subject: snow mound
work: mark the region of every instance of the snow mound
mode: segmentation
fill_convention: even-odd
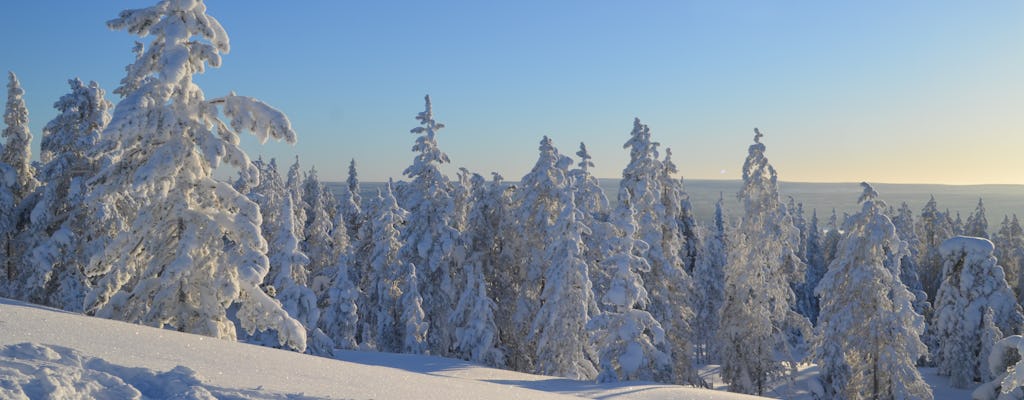
[[[166,372],[158,372],[143,368],[133,368],[114,365],[100,359],[85,356],[73,349],[29,343],[0,346],[0,397],[7,399],[59,398],[63,399],[114,398],[128,399],[149,398],[166,398],[204,400],[217,398],[202,386],[201,380],[193,370],[180,366]]]
[[[984,259],[990,256],[994,251],[994,246],[992,242],[983,238],[963,236],[956,236],[942,242],[939,250],[943,257],[949,257],[955,254],[964,254],[969,256],[973,256]]]

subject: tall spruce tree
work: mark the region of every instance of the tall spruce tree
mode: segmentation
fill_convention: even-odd
[[[28,249],[25,262],[27,275],[20,279],[25,289],[21,297],[33,302],[80,313],[90,284],[84,273],[88,225],[91,219],[83,205],[89,189],[85,182],[97,172],[99,162],[87,152],[99,141],[102,130],[109,124],[111,103],[104,98],[105,92],[93,81],[87,85],[77,78],[68,81],[72,91],[62,97],[53,105],[60,113],[44,127],[40,157],[43,164],[39,170],[39,178],[46,184],[36,189],[38,200],[31,213],[30,224],[21,242]]]
[[[827,399],[932,399],[932,392],[917,370],[915,363],[927,350],[920,337],[924,330],[924,318],[913,311],[912,302],[915,298],[899,280],[900,262],[907,245],[900,240],[890,219],[884,214],[885,203],[878,199],[878,194],[868,183],[862,183],[864,191],[859,200],[862,210],[851,218],[834,260],[815,291],[821,300],[821,309],[813,345],[813,358],[821,368],[821,379]]]
[[[306,333],[301,324],[286,313],[279,304],[260,289],[260,284],[268,271],[267,244],[259,232],[261,217],[257,206],[226,183],[213,179],[213,170],[223,162],[244,170],[248,179],[258,182],[258,173],[237,143],[239,132],[248,130],[264,141],[271,138],[294,142],[295,136],[286,115],[257,100],[232,94],[207,101],[192,76],[220,63],[220,54],[229,51],[228,37],[218,21],[207,14],[203,1],[180,2],[164,1],[150,7],[124,11],[107,25],[140,36],[153,36],[149,46],[129,68],[120,93],[124,93],[98,147],[111,153],[111,161],[91,182],[95,188],[88,201],[99,211],[134,202],[133,210],[113,210],[108,215],[124,215],[126,230],[107,242],[100,253],[92,259],[86,272],[98,281],[86,300],[86,310],[96,315],[228,339],[236,338],[236,326],[225,316],[228,305],[239,303],[238,317],[245,331],[274,329],[279,333],[279,342],[297,350],[306,349]],[[229,121],[218,119],[222,113]]]
[[[425,99],[425,110],[416,116],[421,125],[409,131],[417,136],[413,151],[416,155],[412,163],[403,173],[411,180],[404,193],[402,207],[409,211],[407,227],[403,232],[402,260],[415,265],[421,284],[421,293],[429,328],[427,332],[427,347],[431,354],[444,356],[451,353],[454,332],[448,323],[452,307],[457,301],[457,289],[453,281],[453,252],[458,240],[458,232],[452,226],[452,212],[454,208],[450,183],[440,170],[442,165],[450,162],[448,156],[437,146],[436,133],[445,126],[435,120],[429,95]]]
[[[731,250],[725,272],[726,286],[720,331],[722,342],[722,379],[728,383],[731,391],[761,395],[766,391],[774,378],[786,375],[788,369],[776,359],[777,355],[789,363],[790,371],[795,370],[787,333],[796,330],[807,331],[810,324],[792,309],[796,299],[790,284],[804,280],[805,268],[796,253],[799,242],[799,232],[779,198],[776,172],[764,155],[765,145],[759,140],[763,135],[755,128],[754,144],[748,148],[748,156],[743,167],[743,187],[738,196],[744,206],[744,215],[734,237],[736,241]]]

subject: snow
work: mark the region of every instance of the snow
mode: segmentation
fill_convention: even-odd
[[[165,398],[171,396],[190,399],[219,398],[253,399],[318,398],[351,399],[558,399],[581,398],[628,400],[688,399],[727,400],[757,399],[752,396],[640,382],[624,382],[605,384],[548,377],[488,368],[467,362],[436,357],[370,352],[338,351],[334,360],[274,349],[70,313],[0,298],[0,398],[38,398],[47,393],[57,398],[131,398],[134,393],[141,392],[143,398]]]

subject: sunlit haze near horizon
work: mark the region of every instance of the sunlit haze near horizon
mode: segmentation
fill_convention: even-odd
[[[436,140],[451,159],[450,175],[460,166],[487,175],[494,170],[516,181],[535,163],[539,138],[548,134],[562,153],[573,156],[582,140],[591,152],[599,178],[617,178],[629,159],[623,147],[636,116],[651,127],[653,139],[672,149],[682,177],[689,179],[737,179],[756,126],[763,132],[768,156],[784,181],[967,184],[1024,184],[1024,1],[960,2],[666,1],[364,2],[334,1],[289,2],[208,0],[208,13],[220,20],[232,41],[221,68],[210,68],[196,80],[209,98],[232,92],[256,97],[286,112],[300,138],[296,146],[243,139],[250,156],[276,157],[284,165],[299,156],[304,169],[315,165],[322,180],[343,180],[349,160],[355,158],[363,182],[399,178],[412,159],[414,116],[423,109],[423,94],[431,94],[436,119],[446,124]],[[123,9],[143,7],[155,1],[82,2],[37,0],[5,3],[0,25],[0,68],[16,72],[25,90],[37,155],[43,125],[56,115],[52,103],[68,90],[68,78],[98,81],[115,103],[113,92],[132,58],[131,47],[137,38],[104,26]]]

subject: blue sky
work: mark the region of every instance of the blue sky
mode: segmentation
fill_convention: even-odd
[[[399,176],[412,159],[414,116],[423,109],[422,95],[431,94],[437,119],[448,125],[437,138],[456,166],[482,173],[496,171],[515,181],[532,167],[541,135],[550,135],[562,153],[572,155],[583,140],[593,155],[598,177],[618,177],[629,155],[621,146],[627,140],[634,116],[651,126],[654,138],[672,150],[684,178],[737,179],[755,125],[765,131],[769,157],[784,180],[950,183],[1024,183],[1024,22],[1024,2],[863,1],[859,2],[765,1],[533,1],[493,2],[215,1],[208,1],[208,12],[221,21],[233,41],[220,69],[210,69],[197,81],[210,98],[231,91],[259,98],[287,112],[300,137],[297,145],[245,143],[250,154],[290,160],[298,153],[305,168],[315,164],[324,180],[342,179],[349,159],[356,158],[362,180],[375,181]],[[122,9],[149,5],[152,1],[85,2],[36,0],[7,3],[0,24],[0,67],[17,72],[24,86],[37,143],[44,123],[55,115],[51,103],[67,90],[66,80],[77,75],[113,91],[131,59],[132,36],[104,27]]]

